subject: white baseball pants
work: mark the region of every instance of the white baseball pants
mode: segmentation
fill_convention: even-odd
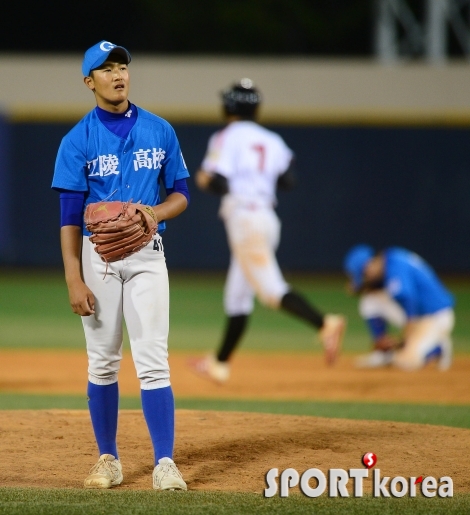
[[[89,366],[88,371],[90,382],[100,385],[108,385],[117,381],[122,356],[123,324],[124,319],[128,331],[133,359],[141,387],[148,390],[170,386],[168,358],[169,308],[169,289],[167,268],[160,235],[156,235],[155,239],[138,252],[122,260],[110,263],[106,272],[106,264],[100,259],[88,237],[83,237],[82,260],[83,279],[95,296],[95,314],[82,318],[86,341]]]
[[[405,348],[394,353],[393,363],[397,366],[404,369],[413,370],[424,366],[427,355],[440,344],[442,353],[439,363],[440,369],[446,369],[450,367],[452,356],[452,345],[451,334],[454,327],[454,311],[450,308],[441,310],[435,313],[407,321],[405,312],[397,302],[384,290],[380,290],[362,295],[359,302],[359,312],[363,318],[381,317],[392,325],[400,328],[405,327]]]
[[[397,366],[406,370],[414,370],[420,368],[425,365],[428,354],[439,345],[441,348],[441,356],[439,360],[439,368],[444,371],[450,367],[452,359],[452,346],[451,333],[454,327],[455,318],[453,309],[448,308],[439,311],[433,314],[413,319],[406,324],[405,331],[405,345],[404,349],[396,352],[394,356],[393,363]]]
[[[384,290],[378,290],[361,295],[359,302],[359,312],[362,318],[366,319],[375,318],[382,318],[388,323],[396,327],[402,328],[406,322],[406,314],[402,307]]]
[[[250,206],[237,206],[224,216],[225,225],[231,253],[231,260],[224,291],[224,306],[227,316],[233,316],[243,314],[250,314],[253,310],[255,294],[261,303],[275,309],[279,307],[281,299],[290,289],[284,278],[277,262],[275,254],[280,238],[280,222],[274,211],[270,207]]]

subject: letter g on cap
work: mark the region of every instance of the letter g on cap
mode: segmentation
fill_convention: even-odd
[[[105,52],[107,52],[116,46],[116,45],[113,44],[107,41],[103,41],[100,45],[100,49]]]

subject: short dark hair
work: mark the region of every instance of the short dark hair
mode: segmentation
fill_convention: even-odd
[[[261,101],[261,95],[258,89],[254,87],[253,83],[250,79],[246,78],[234,84],[229,88],[222,92],[222,100],[225,114],[238,116],[242,119],[253,120],[256,116],[259,105]]]

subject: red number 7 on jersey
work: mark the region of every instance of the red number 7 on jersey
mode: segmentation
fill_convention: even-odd
[[[258,153],[259,153],[258,168],[258,169],[261,173],[264,169],[265,159],[265,146],[260,144],[252,145],[252,149]]]

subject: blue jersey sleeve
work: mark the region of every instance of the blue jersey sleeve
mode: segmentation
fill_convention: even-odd
[[[79,191],[84,192],[88,191],[88,186],[86,176],[86,170],[87,164],[85,152],[78,143],[70,132],[62,141],[59,148],[56,160],[52,186],[55,189],[63,189],[71,191]],[[82,142],[85,143],[85,137]]]
[[[173,128],[168,124],[167,133],[167,146],[166,153],[161,172],[161,178],[166,190],[173,188],[176,180],[184,179],[189,177],[189,173],[184,160],[177,137]]]

